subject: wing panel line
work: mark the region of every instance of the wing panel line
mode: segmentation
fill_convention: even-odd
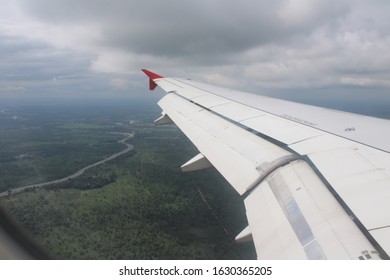
[[[327,259],[320,245],[316,239],[309,225],[292,194],[282,177],[280,175],[276,175],[268,181],[268,183],[278,202],[297,237],[301,244],[308,259]]]
[[[390,154],[390,151],[374,146],[368,144],[354,139],[349,138],[321,128],[314,126],[312,126],[303,122],[300,122],[291,118],[281,115],[265,110],[257,108],[248,104],[246,104],[234,99],[226,97],[216,93],[191,84],[186,83],[183,81],[173,78],[171,79],[173,79],[180,83],[182,83],[186,85],[219,97],[224,98],[230,101],[249,107],[253,109],[258,110],[283,119],[311,128],[316,129],[323,132],[354,142],[374,149]],[[192,102],[195,102],[190,99],[187,99],[187,98],[177,93],[180,96]],[[229,120],[230,121],[234,121],[229,118],[222,116],[225,118]],[[213,112],[211,109],[206,107],[207,109],[212,111]],[[260,96],[264,97],[265,96],[259,95]],[[214,112],[215,113],[219,115],[218,113]],[[266,98],[270,98],[272,97],[268,97]]]
[[[263,172],[260,175],[247,189],[243,195],[242,194],[243,199],[250,195],[250,194],[254,189],[260,185],[263,180],[267,178],[270,174],[281,167],[282,167],[294,161],[301,160],[302,160],[302,157],[295,155],[290,155],[278,159],[272,162],[267,164],[266,166],[262,165],[259,166],[255,169],[262,169]],[[265,169],[262,168],[267,168]]]
[[[364,235],[379,253],[382,259],[390,260],[390,256],[386,252],[375,239],[368,230],[350,208],[336,191],[325,177],[307,155],[301,157],[310,165],[310,166],[331,193],[335,198],[344,210],[350,216],[352,220]]]

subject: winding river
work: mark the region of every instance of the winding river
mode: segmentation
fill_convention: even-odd
[[[134,133],[111,132],[111,133],[126,136],[117,142],[126,146],[125,149],[106,158],[100,161],[94,163],[85,167],[66,177],[46,182],[34,184],[26,186],[16,187],[11,189],[10,192],[8,191],[0,193],[0,197],[3,197],[12,194],[18,193],[30,188],[40,188],[48,185],[65,182],[67,180],[76,178],[83,174],[87,170],[94,167],[116,158],[119,156],[129,152],[134,148],[133,145],[126,143],[126,141],[134,136]]]

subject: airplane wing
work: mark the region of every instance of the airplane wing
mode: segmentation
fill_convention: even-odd
[[[183,171],[198,170],[214,166],[243,198],[249,225],[235,238],[238,242],[253,239],[258,259],[389,259],[390,251],[390,121],[281,100],[253,94],[221,88],[185,79],[167,78],[143,69],[149,80],[151,91],[158,85],[167,93],[158,103],[162,110],[162,115],[155,124],[175,123],[199,150],[199,154],[182,166]]]

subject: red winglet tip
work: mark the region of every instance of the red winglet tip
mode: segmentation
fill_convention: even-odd
[[[162,76],[145,69],[141,69],[149,78],[149,88],[150,90],[154,90],[157,86],[157,85],[154,81],[154,79],[163,78],[165,78]]]
[[[161,78],[165,78],[162,76],[157,74],[146,69],[141,69],[149,78],[153,80],[156,79]]]

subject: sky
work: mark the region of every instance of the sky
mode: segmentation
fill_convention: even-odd
[[[64,99],[113,99],[148,94],[147,81],[140,69],[146,68],[165,76],[183,77],[232,88],[279,97],[306,101],[319,100],[325,103],[351,103],[363,105],[377,101],[380,110],[390,110],[390,0],[272,0],[199,0],[195,1],[175,0],[11,0],[0,0],[0,98]]]

